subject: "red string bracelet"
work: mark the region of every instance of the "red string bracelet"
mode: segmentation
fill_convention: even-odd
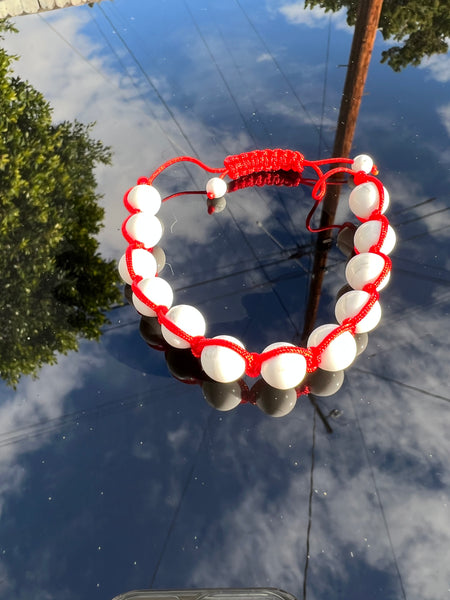
[[[164,339],[173,348],[189,348],[194,356],[200,359],[203,370],[214,382],[225,383],[236,381],[245,374],[252,378],[260,375],[272,387],[283,390],[297,387],[307,374],[320,369],[332,372],[341,371],[349,366],[358,354],[355,335],[368,332],[376,327],[382,317],[378,293],[388,282],[392,263],[388,256],[395,244],[395,234],[384,214],[389,204],[389,193],[376,176],[377,171],[370,156],[360,155],[353,159],[343,158],[315,161],[309,161],[298,151],[277,149],[253,151],[225,158],[223,168],[211,168],[195,158],[184,156],[174,158],[160,166],[149,178],[140,178],[135,186],[125,193],[124,204],[130,214],[123,223],[122,232],[129,245],[118,266],[122,280],[131,285],[133,305],[141,315],[157,317]],[[206,325],[204,317],[195,307],[188,305],[173,305],[173,292],[169,283],[157,275],[161,268],[158,264],[161,249],[157,245],[162,235],[162,224],[156,216],[162,202],[160,194],[153,185],[155,178],[172,165],[181,162],[192,162],[206,171],[217,175],[207,181],[205,190],[185,193],[205,193],[210,201],[218,201],[229,191],[250,185],[274,184],[296,185],[300,182],[312,185],[313,206],[307,218],[307,229],[317,232],[322,230],[312,228],[310,224],[313,213],[323,199],[331,177],[344,174],[353,178],[355,186],[349,197],[349,208],[361,223],[354,234],[354,256],[348,262],[345,271],[346,280],[352,289],[338,298],[335,309],[336,322],[322,325],[313,330],[308,339],[306,349],[283,341],[269,345],[261,353],[249,352],[241,341],[231,336],[221,335],[211,338],[205,337]],[[302,177],[306,167],[313,171],[314,178],[308,180]],[[329,226],[341,229],[348,224]],[[224,177],[229,177],[232,181],[227,185]]]

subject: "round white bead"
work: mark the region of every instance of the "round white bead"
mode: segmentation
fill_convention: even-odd
[[[344,371],[326,371],[319,368],[309,376],[308,383],[311,393],[317,396],[324,397],[330,396],[337,392],[341,387],[344,381]]]
[[[206,330],[206,323],[204,318],[200,311],[194,307],[189,305],[176,305],[167,312],[166,317],[179,328],[189,335],[194,336],[203,336]],[[190,343],[181,338],[162,325],[161,331],[164,338],[170,345],[176,348],[190,348]]]
[[[134,240],[143,244],[145,248],[151,248],[158,243],[162,236],[163,228],[161,221],[157,217],[143,213],[138,213],[131,216],[126,223],[125,228],[130,237]]]
[[[364,291],[357,290],[353,290],[344,294],[337,302],[335,308],[335,313],[337,321],[341,324],[346,319],[356,316],[365,305],[370,298],[370,294]],[[365,333],[375,328],[378,324],[381,318],[381,308],[380,303],[376,301],[368,313],[356,326],[356,333]]]
[[[319,363],[320,368],[327,371],[339,371],[348,367],[353,361],[356,355],[356,343],[352,335],[346,331],[341,334],[331,342],[321,355]],[[338,326],[334,324],[327,324],[317,327],[310,335],[307,342],[308,347],[317,346],[326,336],[334,331]]]
[[[131,253],[131,261],[132,267],[136,276],[140,276],[143,278],[153,278],[156,274],[157,264],[153,255],[145,249],[134,249]],[[119,273],[124,282],[131,285],[132,281],[132,278],[129,272],[126,259],[126,253],[121,258],[118,265]]]
[[[357,334],[355,335],[355,339],[357,346],[357,356],[358,356],[364,352],[367,347],[368,343],[368,334],[366,333],[360,333],[362,334]]]
[[[356,231],[354,237],[354,246],[358,252],[363,253],[369,251],[372,246],[378,243],[381,233],[381,221],[371,220],[360,225]],[[387,255],[392,251],[396,243],[396,235],[392,227],[388,225],[385,239],[380,248],[380,252]]]
[[[365,219],[369,218],[373,211],[379,207],[379,195],[377,187],[374,182],[366,182],[355,187],[350,194],[349,199],[349,208],[358,218]],[[384,192],[384,199],[382,213],[386,211],[390,200],[388,191],[383,186]]]
[[[147,298],[156,305],[160,305],[170,307],[173,302],[173,292],[171,287],[167,281],[159,277],[155,277],[148,279],[144,279],[137,284],[139,289],[143,294]],[[138,312],[143,315],[152,317],[157,316],[155,312],[143,302],[133,293],[132,300],[135,307]]]
[[[202,389],[203,395],[207,402],[216,409],[220,411],[228,411],[233,409],[241,403],[241,389],[237,383],[218,383],[214,381],[205,381],[202,385]]]
[[[354,248],[354,229],[349,227],[345,227],[338,232],[336,243],[338,248],[345,257],[349,258],[353,254]]]
[[[132,188],[128,193],[127,199],[129,204],[134,208],[151,215],[156,215],[161,206],[161,197],[158,191],[152,186],[145,184],[143,185],[138,185]]]
[[[357,172],[359,171],[363,171],[367,174],[370,173],[374,165],[373,159],[370,156],[363,154],[357,156],[353,159],[353,163],[351,167],[352,170]]]
[[[229,383],[237,380],[244,374],[246,365],[245,360],[242,356],[232,349],[217,345],[207,346],[202,350],[200,358],[202,367],[206,374],[216,382],[225,383]],[[243,344],[237,339],[231,336],[221,335],[212,339],[221,339],[226,340],[244,348]]]
[[[164,250],[159,246],[155,246],[152,250],[152,254],[156,261],[158,274],[162,271],[166,263],[166,256]]]
[[[268,384],[277,389],[284,390],[296,387],[303,379],[306,373],[306,360],[302,354],[292,353],[283,353],[263,361],[261,368],[261,374],[263,378]],[[284,346],[295,347],[292,343],[278,342],[270,345],[263,350],[263,353]]]
[[[206,187],[206,191],[209,198],[221,198],[226,194],[227,190],[227,186],[226,182],[222,179],[218,177],[214,177],[207,181]]]
[[[262,379],[259,379],[255,384],[251,390],[255,393],[256,405],[264,412],[273,417],[283,417],[293,410],[297,401],[297,395],[295,389],[282,390],[276,389],[272,387]]]
[[[354,290],[362,290],[365,285],[369,283],[373,283],[378,277],[382,271],[385,263],[383,258],[377,254],[373,253],[362,253],[351,258],[346,267],[345,272],[345,276],[347,281]],[[379,291],[384,288],[388,282],[390,277],[390,271],[376,289]]]

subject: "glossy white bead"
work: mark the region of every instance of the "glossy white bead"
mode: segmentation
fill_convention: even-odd
[[[261,368],[261,374],[263,378],[268,384],[277,389],[284,390],[296,387],[303,379],[306,373],[306,360],[302,354],[292,353],[283,353],[263,361]],[[262,353],[284,346],[295,347],[292,343],[278,342],[267,346]]]
[[[226,182],[222,179],[218,177],[214,177],[209,180],[206,185],[206,191],[209,198],[221,198],[226,194],[227,190],[227,186]]]
[[[345,275],[347,281],[354,290],[362,290],[365,285],[369,283],[372,283],[378,278],[384,267],[384,259],[376,253],[362,253],[355,256],[346,264]],[[391,274],[389,272],[377,288],[378,291],[382,290],[388,282]]]
[[[360,225],[356,231],[354,237],[354,246],[358,252],[363,253],[369,251],[371,247],[378,243],[381,233],[381,221],[371,220]],[[387,255],[392,251],[396,243],[396,234],[392,227],[388,225],[385,239],[380,248],[380,252]]]
[[[246,365],[245,360],[242,356],[232,349],[217,345],[205,346],[201,353],[200,359],[202,367],[206,374],[216,382],[225,383],[229,383],[237,380],[244,374]],[[212,339],[221,339],[226,340],[244,348],[243,344],[237,339],[231,336],[221,335]]]
[[[161,197],[158,191],[152,186],[146,184],[142,185],[137,185],[130,190],[127,197],[128,203],[134,208],[151,215],[156,215],[161,206]]]
[[[218,383],[214,381],[206,381],[202,383],[202,389],[203,395],[207,402],[217,410],[222,411],[228,411],[233,409],[241,403],[241,390],[239,384],[235,383]]]
[[[339,390],[343,384],[344,380],[344,371],[326,371],[319,368],[309,376],[308,383],[311,393],[317,396],[324,397],[331,396]]]
[[[351,211],[358,217],[364,219],[369,218],[373,211],[379,207],[379,194],[376,185],[372,182],[366,182],[355,187],[350,194],[349,199],[349,206]],[[383,186],[384,192],[384,199],[382,213],[384,213],[388,207],[390,200],[388,191]]]
[[[151,278],[156,275],[157,265],[155,258],[151,253],[143,249],[134,249],[131,253],[131,261],[132,267],[136,276],[140,276],[143,278]],[[126,254],[124,254],[119,261],[118,267],[119,273],[124,282],[131,285],[132,281],[132,278],[128,269],[126,258]]]
[[[340,230],[337,236],[336,243],[338,248],[345,257],[349,258],[353,254],[354,250],[354,229],[349,227],[345,227]]]
[[[364,291],[358,290],[353,290],[344,294],[337,302],[335,308],[335,313],[337,321],[341,324],[345,319],[355,317],[366,304],[370,298],[370,294]],[[381,318],[381,308],[380,303],[376,301],[368,313],[356,326],[356,333],[365,333],[374,329],[378,324]]]
[[[357,334],[355,335],[355,339],[357,346],[357,356],[358,356],[364,352],[367,347],[369,338],[367,333],[360,333],[362,334]]]
[[[126,223],[125,228],[130,237],[134,240],[143,244],[145,248],[151,248],[158,243],[162,236],[163,228],[161,221],[157,217],[143,213],[136,213],[129,218]]]
[[[154,277],[149,279],[144,279],[138,283],[138,287],[145,297],[155,304],[170,307],[173,302],[173,292],[169,283],[160,277]],[[138,312],[143,315],[152,317],[157,316],[155,312],[143,302],[133,293],[132,300],[135,307]]]
[[[256,382],[252,389],[256,399],[256,405],[265,413],[273,417],[282,417],[290,413],[296,405],[297,399],[297,395],[295,389],[281,390],[273,388],[262,379],[261,379]]]
[[[360,154],[353,159],[353,163],[351,167],[352,170],[357,172],[362,171],[369,175],[374,165],[373,159],[369,156],[365,154]]]
[[[178,327],[190,336],[203,336],[206,330],[206,323],[204,318],[200,311],[194,307],[189,305],[175,305],[167,312],[166,317]],[[190,343],[181,338],[162,325],[161,330],[163,336],[167,342],[173,347],[182,349],[190,347]]]
[[[319,364],[320,368],[327,371],[339,371],[348,367],[353,361],[356,356],[356,343],[352,335],[348,332],[344,332],[334,339],[324,351],[321,356]],[[327,335],[331,333],[337,328],[337,324],[327,324],[317,327],[310,335],[307,342],[308,347],[317,346]]]
[[[166,256],[164,250],[159,246],[155,246],[152,250],[152,254],[156,261],[157,267],[157,272],[160,273],[163,269],[166,263]]]

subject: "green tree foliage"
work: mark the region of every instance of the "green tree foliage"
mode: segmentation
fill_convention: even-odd
[[[450,35],[450,6],[448,0],[384,0],[379,24],[384,40],[393,40],[400,43],[382,52],[381,62],[386,62],[395,71],[399,71],[408,65],[418,66],[424,57],[437,53],[444,53],[448,51],[448,39]],[[337,11],[343,8],[347,8],[347,22],[353,26],[356,20],[358,1],[354,0],[305,0],[305,7],[321,6],[327,11]]]
[[[77,349],[79,338],[97,339],[106,320],[105,311],[120,298],[114,261],[105,261],[100,255],[95,237],[101,226],[104,211],[99,207],[94,172],[96,164],[110,162],[110,152],[102,143],[91,138],[90,127],[77,122],[52,123],[52,110],[42,95],[28,83],[13,75],[11,69],[12,57],[0,48],[0,278],[1,284],[0,375],[9,385],[15,385],[22,374],[36,375],[42,364],[56,362],[58,354]],[[7,23],[0,21],[0,32],[12,29]]]

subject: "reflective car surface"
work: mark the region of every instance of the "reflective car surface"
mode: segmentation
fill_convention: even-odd
[[[208,380],[189,350],[173,350],[164,341],[154,318],[140,318],[115,268],[127,245],[120,228],[127,214],[122,199],[126,191],[176,155],[193,156],[218,169],[227,156],[264,148],[298,149],[309,161],[332,157],[354,30],[344,9],[334,12],[292,1],[105,0],[97,3],[13,17],[16,33],[3,29],[3,52],[18,57],[3,74],[2,209],[2,309],[0,409],[0,598],[47,600],[109,599],[137,589],[280,588],[300,599],[433,600],[448,597],[450,589],[449,546],[449,272],[450,56],[448,51],[412,60],[396,72],[381,53],[401,43],[377,33],[349,155],[370,154],[391,197],[386,214],[397,235],[389,285],[380,294],[382,317],[366,348],[346,371],[341,387],[328,395],[274,391],[248,375],[222,389]],[[209,215],[205,194],[181,195],[164,202],[159,215],[165,227],[161,245],[167,257],[162,276],[173,287],[176,303],[195,306],[205,316],[208,336],[229,335],[241,340],[249,351],[259,353],[274,341],[305,345],[305,333],[322,324],[335,322],[334,307],[339,289],[344,286],[347,255],[339,249],[334,231],[324,251],[304,223],[314,203],[310,184],[290,186],[255,185],[226,194],[226,207]],[[191,163],[179,163],[162,172],[154,182],[163,197],[189,190],[202,191],[211,175]],[[335,222],[356,221],[347,204],[352,186],[342,183]],[[32,87],[7,87],[13,75]],[[317,269],[318,252],[325,252],[326,263]],[[231,398],[232,410],[214,408]],[[318,228],[321,206],[311,220]],[[324,279],[312,298],[315,281]]]

